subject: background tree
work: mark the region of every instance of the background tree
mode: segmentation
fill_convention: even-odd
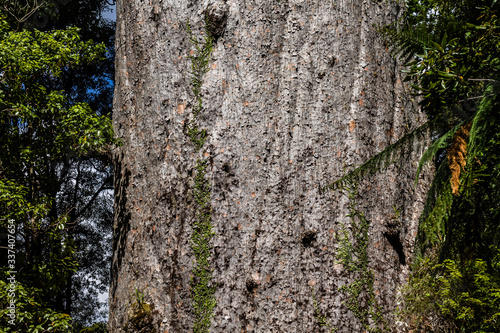
[[[70,210],[75,213],[70,216],[71,222],[75,227],[71,229],[75,236],[75,245],[79,262],[78,272],[68,281],[66,297],[70,299],[67,309],[78,322],[87,324],[104,314],[107,310],[107,306],[98,300],[99,294],[106,293],[109,285],[109,267],[111,250],[110,239],[112,232],[111,226],[112,206],[112,170],[107,154],[94,154],[82,158],[74,156],[65,160],[66,167],[69,171],[59,181],[62,193],[58,195],[57,204],[61,211]],[[113,2],[104,0],[80,1],[55,0],[46,2],[43,6],[36,8],[23,24],[24,28],[48,31],[75,26],[80,28],[79,33],[82,39],[104,44],[107,50],[105,58],[100,61],[75,67],[62,68],[63,75],[45,82],[49,89],[63,90],[67,93],[70,103],[85,102],[99,115],[111,115],[112,94],[114,87],[114,22],[104,18],[103,13],[109,10]],[[18,1],[6,1],[11,8]],[[45,3],[39,0],[40,5]]]
[[[109,228],[103,217],[109,216],[110,209],[103,192],[111,187],[110,169],[102,155],[112,141],[112,132],[107,116],[94,114],[87,104],[76,102],[85,82],[67,80],[74,69],[85,65],[88,70],[104,62],[104,45],[91,42],[80,42],[75,29],[44,33],[37,31],[8,31],[13,21],[13,16],[3,18],[3,29],[2,78],[3,87],[2,111],[4,132],[2,136],[2,177],[11,187],[5,187],[4,202],[12,210],[12,193],[20,193],[20,200],[39,209],[32,218],[37,225],[27,226],[26,217],[35,214],[29,209],[19,215],[16,221],[20,230],[24,230],[19,241],[25,260],[19,260],[21,285],[35,287],[28,292],[39,304],[25,313],[32,316],[31,323],[20,321],[23,332],[38,319],[32,314],[44,308],[61,313],[72,314],[84,324],[95,315],[96,296],[106,285],[107,268],[105,234],[96,235]],[[46,276],[36,271],[48,261],[52,267]],[[48,322],[39,322],[42,328],[48,329]],[[100,114],[110,113],[105,108],[101,107]],[[1,4],[6,7],[12,3],[8,1]],[[56,225],[59,231],[53,235]],[[88,276],[89,271],[93,272],[94,276]],[[77,265],[80,270],[75,274]],[[87,86],[91,91],[94,86]]]
[[[67,179],[61,179],[61,191],[58,203],[62,209],[74,208],[75,215],[70,216],[76,227],[72,229],[75,236],[76,255],[79,263],[79,268],[68,285],[67,298],[71,298],[71,313],[73,318],[81,324],[88,325],[98,318],[102,321],[107,315],[107,303],[99,302],[99,296],[108,291],[111,254],[112,216],[112,173],[111,162],[107,154],[95,154],[82,158],[69,159],[66,162],[71,170]],[[71,101],[85,102],[99,115],[111,117],[114,82],[114,39],[115,23],[103,17],[103,13],[111,9],[115,1],[101,0],[72,0],[59,2],[57,10],[49,11],[43,29],[50,30],[76,26],[82,39],[104,44],[107,51],[104,59],[98,62],[65,69],[60,79],[51,81],[52,89],[63,90],[67,92]]]

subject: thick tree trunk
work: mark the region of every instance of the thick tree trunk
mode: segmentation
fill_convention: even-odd
[[[115,219],[109,329],[113,332],[140,330],[129,325],[135,289],[144,291],[145,301],[155,307],[143,330],[153,327],[159,332],[192,332],[194,320],[192,283],[194,255],[191,246],[196,207],[194,193],[197,159],[208,160],[206,179],[211,183],[211,221],[215,233],[210,263],[216,302],[210,332],[322,332],[321,315],[340,332],[362,332],[364,320],[343,303],[350,295],[340,287],[358,280],[362,273],[350,271],[337,260],[342,246],[342,225],[351,233],[348,197],[332,192],[321,193],[320,189],[396,140],[421,121],[419,114],[408,107],[396,64],[378,36],[374,25],[391,23],[398,15],[396,2],[365,0],[230,0],[224,2],[185,0],[127,0],[117,4],[116,85],[114,108],[114,127],[123,144],[115,153]],[[360,184],[357,206],[369,219],[368,268],[374,273],[373,292],[388,327],[394,327],[397,287],[405,281],[426,180],[413,190],[415,164],[419,157],[416,152],[412,158]],[[218,16],[226,11],[226,21],[215,22],[216,41],[201,91],[203,106],[197,121],[208,133],[207,143],[197,153],[188,135],[188,126],[196,101],[192,91],[189,54],[193,49],[185,23],[190,20],[194,35],[202,39],[204,10],[218,7]],[[359,307],[370,308],[366,292],[359,296]],[[367,324],[382,327],[372,314]],[[400,223],[392,224],[398,214]]]

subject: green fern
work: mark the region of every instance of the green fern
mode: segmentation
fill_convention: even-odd
[[[392,145],[390,145],[382,151],[369,159],[361,165],[332,183],[323,187],[321,191],[334,190],[339,189],[348,183],[358,180],[365,176],[367,176],[385,168],[394,163],[402,159],[405,155],[405,148],[409,147],[418,139],[423,139],[428,130],[433,128],[434,121],[428,121],[400,139]]]
[[[415,187],[418,183],[418,181],[421,171],[425,164],[429,162],[433,158],[437,155],[437,152],[441,149],[445,148],[449,145],[449,141],[464,122],[461,122],[449,130],[443,135],[436,140],[424,153],[419,161],[415,182]]]
[[[460,180],[465,197],[471,197],[473,193],[469,193],[477,179],[486,175],[483,167],[471,167],[484,148],[487,147],[488,135],[487,137],[490,116],[489,114],[493,109],[494,101],[496,94],[495,85],[489,85],[485,90],[484,96],[481,101],[473,117],[462,122],[452,128],[432,144],[426,151],[420,160],[417,172],[417,178],[424,164],[434,157],[439,149],[448,147],[449,141],[463,124],[473,122],[469,132],[467,160],[467,167],[461,175]],[[435,247],[442,243],[446,234],[445,225],[447,220],[451,213],[450,211],[453,203],[453,197],[450,183],[450,172],[448,161],[444,160],[440,165],[436,172],[432,185],[428,192],[426,201],[423,212],[420,219],[417,240],[417,256],[423,256],[427,250]]]
[[[423,27],[419,27],[415,28],[410,26],[406,26],[402,29],[399,30],[393,25],[377,29],[384,37],[389,46],[392,56],[402,59],[405,64],[420,54],[422,54],[426,48],[433,48],[433,40],[434,36],[429,32],[429,30]]]
[[[490,84],[485,88],[484,96],[481,101],[473,119],[471,128],[469,132],[468,155],[468,164],[472,163],[473,158],[478,155],[479,150],[485,147],[489,138],[485,136],[490,118],[486,115],[491,112],[494,104],[495,98],[498,93],[498,89],[495,84]]]
[[[419,226],[417,236],[415,256],[419,258],[423,257],[429,249],[434,249],[445,239],[445,224],[449,215],[449,210],[451,206],[453,197],[451,187],[449,186],[450,172],[448,165],[447,160],[444,160],[437,169],[434,179],[428,192],[423,211],[419,220]]]

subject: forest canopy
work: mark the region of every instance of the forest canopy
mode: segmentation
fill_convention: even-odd
[[[70,16],[59,15],[80,2],[76,1],[65,6],[45,1],[28,1],[23,5],[16,1],[0,1],[0,142],[0,231],[8,237],[2,256],[0,291],[0,325],[4,332],[66,332],[78,329],[99,317],[97,295],[106,289],[109,276],[109,246],[110,226],[111,217],[110,198],[106,191],[112,189],[112,175],[107,152],[116,142],[111,125],[109,90],[112,83],[105,73],[113,73],[106,47],[112,40],[105,30],[101,30],[96,42],[91,39],[83,39],[81,35],[92,36],[88,29],[105,6],[103,1],[86,2],[88,14],[75,17],[75,21],[84,19],[89,24],[77,29],[67,20]],[[15,321],[10,315],[13,310],[14,303]]]

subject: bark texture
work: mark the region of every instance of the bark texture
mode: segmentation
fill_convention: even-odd
[[[342,302],[347,297],[339,288],[357,278],[337,261],[341,226],[350,226],[348,199],[339,193],[321,193],[320,189],[381,150],[421,122],[421,115],[409,106],[398,72],[399,68],[376,33],[374,25],[391,23],[398,15],[396,2],[364,0],[232,0],[222,1],[170,0],[119,0],[117,6],[116,63],[116,86],[114,108],[114,128],[124,144],[115,152],[115,218],[109,328],[111,332],[133,331],[127,324],[136,297],[131,296],[135,290],[143,291],[152,311],[144,330],[153,329],[159,332],[192,332],[194,318],[190,288],[194,256],[190,245],[195,211],[193,193],[196,160],[201,157],[208,159],[207,178],[211,183],[212,224],[216,233],[210,260],[217,303],[210,332],[327,332],[318,319],[319,314],[340,332],[363,332],[362,322]],[[417,189],[413,188],[415,166],[419,156],[417,148],[413,157],[363,182],[359,187],[358,206],[370,222],[368,251],[369,267],[374,271],[374,293],[390,328],[397,327],[393,317],[398,286],[405,282],[427,179],[421,180]],[[207,141],[198,154],[190,142],[187,126],[196,102],[192,92],[189,55],[193,48],[185,25],[189,18],[195,35],[201,37],[207,12],[216,15],[209,28],[216,40],[202,91],[203,107],[197,122],[209,131]]]

